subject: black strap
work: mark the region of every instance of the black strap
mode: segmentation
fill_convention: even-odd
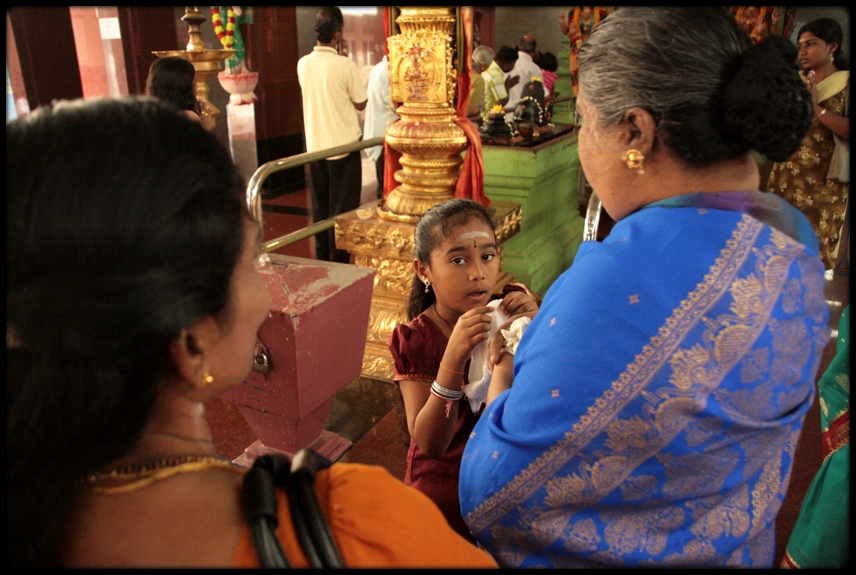
[[[298,540],[311,568],[344,568],[344,564],[314,490],[315,473],[330,466],[330,461],[307,448],[295,454],[291,462],[283,455],[266,455],[256,459],[250,471],[246,474],[242,489],[242,501],[261,567],[269,568],[290,568],[275,532],[278,522],[275,488],[285,486],[292,521]]]

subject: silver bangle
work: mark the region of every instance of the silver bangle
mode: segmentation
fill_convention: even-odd
[[[440,385],[436,380],[432,383],[431,390],[432,393],[442,399],[448,401],[456,401],[462,399],[465,395],[463,391],[450,389]]]

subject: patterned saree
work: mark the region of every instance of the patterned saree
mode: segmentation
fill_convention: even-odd
[[[821,410],[822,446],[823,461],[804,498],[797,520],[789,538],[782,564],[782,568],[842,568],[849,564],[850,556],[850,420],[850,377],[849,304],[839,319],[836,355],[818,383],[818,391]]]
[[[770,567],[773,563],[775,518],[784,497],[803,418],[813,399],[816,369],[829,333],[817,239],[802,213],[770,193],[692,194],[653,204],[619,221],[604,242],[584,242],[571,268],[552,285],[516,354],[514,386],[489,406],[474,429],[463,455],[460,483],[461,512],[477,540],[505,567],[612,567],[715,566]]]

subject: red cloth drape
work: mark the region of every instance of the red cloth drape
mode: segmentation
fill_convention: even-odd
[[[385,198],[396,186],[397,183],[394,177],[395,173],[401,169],[400,159],[402,154],[395,150],[384,140],[384,171],[383,194]],[[388,39],[391,33],[390,26],[390,7],[384,7],[384,27],[387,40],[384,42],[385,55],[389,55]],[[401,104],[398,102],[391,102],[396,108]],[[391,76],[392,70],[389,71]]]
[[[459,58],[464,58],[466,65],[465,71],[457,76],[457,97],[455,121],[465,132],[469,145],[456,186],[455,197],[475,200],[488,207],[491,201],[484,195],[484,171],[480,136],[476,127],[466,116],[470,91],[470,77],[472,73],[471,48],[471,41],[473,12],[471,7],[463,7],[461,11],[463,28],[465,32],[465,46],[459,47]],[[393,175],[401,168],[400,160],[401,154],[392,148],[384,141],[384,198],[398,185]],[[386,7],[384,20],[385,32],[389,37],[389,7]],[[385,48],[388,55],[388,44]]]
[[[465,132],[469,145],[456,186],[455,197],[472,199],[479,202],[485,207],[489,206],[490,200],[484,195],[484,170],[480,136],[477,128],[467,117],[471,83],[470,78],[472,74],[471,41],[473,12],[472,7],[461,7],[461,14],[465,40],[465,46],[459,48],[458,58],[464,58],[466,65],[463,73],[459,74],[458,81],[457,100],[455,121]]]

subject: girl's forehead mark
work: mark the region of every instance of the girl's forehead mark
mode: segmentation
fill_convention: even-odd
[[[459,238],[462,240],[478,237],[482,237],[490,239],[490,234],[483,231],[471,231],[460,235]]]

